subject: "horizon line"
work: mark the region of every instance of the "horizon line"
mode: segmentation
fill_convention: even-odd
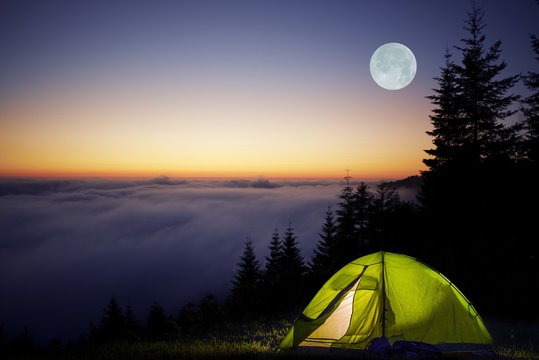
[[[317,176],[311,175],[300,176],[298,175],[292,175],[288,176],[284,175],[267,176],[261,175],[257,176],[251,175],[171,175],[164,174],[156,175],[146,175],[138,174],[134,175],[124,174],[49,174],[0,174],[0,180],[8,179],[13,180],[19,179],[20,180],[27,179],[32,180],[36,179],[45,180],[98,179],[118,180],[127,179],[157,179],[161,178],[174,179],[197,180],[221,180],[226,179],[249,180],[316,180],[339,181],[345,180],[346,174],[344,171],[342,176],[324,175]],[[398,176],[372,176],[357,177],[351,176],[352,181],[393,181],[421,175],[419,171],[413,174]]]

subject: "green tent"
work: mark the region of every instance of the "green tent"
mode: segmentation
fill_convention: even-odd
[[[300,317],[294,324],[280,345],[281,350],[299,347],[317,347],[351,349],[365,349],[371,340],[382,337],[388,338],[390,344],[400,341],[411,341],[431,344],[443,350],[455,350],[470,344],[475,347],[492,343],[492,338],[476,310],[460,291],[445,276],[411,257],[387,252],[378,252],[360,258],[348,264],[332,276],[323,286],[304,310]]]

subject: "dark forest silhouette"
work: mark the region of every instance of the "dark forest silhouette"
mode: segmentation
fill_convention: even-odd
[[[425,151],[431,156],[423,161],[430,168],[423,173],[420,197],[424,250],[418,254],[458,282],[465,293],[479,303],[479,308],[494,314],[529,317],[538,315],[531,305],[538,301],[528,290],[538,285],[538,273],[536,252],[537,232],[533,219],[537,217],[537,159],[534,153],[538,138],[537,127],[537,88],[532,86],[537,74],[504,76],[505,62],[501,60],[501,41],[487,46],[481,9],[473,8],[464,27],[470,33],[455,49],[461,58],[459,63],[453,62],[450,51],[445,54],[446,63],[437,79],[439,87],[428,98],[434,106],[431,119],[434,129],[428,133],[433,139],[434,148]],[[510,92],[520,79],[524,79],[526,86],[536,94],[523,100]],[[524,108],[523,117],[515,116],[520,105]],[[504,284],[510,284],[511,291],[503,291]],[[538,48],[532,37],[533,50],[537,54]],[[521,313],[514,313],[514,308],[527,309]]]
[[[138,319],[129,305],[122,308],[114,297],[109,300],[99,324],[91,324],[81,343],[85,344],[140,340],[162,340],[199,335],[230,322],[296,316],[320,287],[335,272],[353,259],[380,250],[409,254],[438,269],[456,283],[483,314],[514,319],[538,319],[536,290],[539,286],[537,211],[539,200],[539,72],[506,76],[500,40],[488,45],[482,11],[474,6],[465,22],[466,36],[458,46],[448,49],[433,94],[427,96],[433,107],[430,117],[433,129],[427,132],[434,146],[426,151],[425,165],[429,168],[419,176],[420,190],[417,204],[402,201],[393,183],[381,182],[373,188],[362,182],[354,186],[347,174],[335,207],[328,206],[320,227],[320,236],[312,255],[307,262],[301,254],[298,238],[291,223],[281,234],[277,228],[268,238],[268,253],[263,264],[257,259],[253,242],[247,239],[237,265],[237,271],[229,294],[223,302],[210,293],[198,302],[185,305],[176,316],[168,315],[156,301],[144,320]],[[31,339],[26,329],[17,337],[6,344],[6,330],[0,325],[0,347],[22,348],[31,346]],[[521,98],[511,92],[518,83],[523,83],[531,95]],[[539,39],[531,34],[531,48],[539,65]],[[57,346],[57,340],[52,340],[51,346]]]

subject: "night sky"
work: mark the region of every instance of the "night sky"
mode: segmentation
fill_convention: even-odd
[[[462,28],[471,1],[247,1],[91,1],[3,1],[0,10],[0,113],[2,130],[0,134],[0,175],[77,176],[151,176],[341,177],[346,166],[354,170],[356,178],[396,178],[417,174],[422,168],[423,149],[429,147],[429,102],[423,97],[429,95],[446,49],[458,44],[465,32]],[[533,0],[478,2],[485,10],[487,45],[502,39],[508,74],[528,71],[535,66],[527,34],[538,32],[537,6]],[[414,52],[419,68],[413,83],[402,91],[387,91],[377,86],[369,75],[369,58],[376,48],[387,42],[402,42]]]
[[[328,203],[334,203],[347,167],[355,180],[400,179],[423,171],[424,149],[431,147],[429,111],[433,107],[425,97],[432,93],[446,47],[452,50],[466,34],[463,25],[471,6],[470,0],[438,1],[205,1],[4,1],[0,2],[0,294],[0,320],[14,335],[27,326],[39,340],[57,336],[76,340],[90,321],[97,321],[108,298],[114,294],[122,304],[131,303],[141,315],[155,299],[171,312],[209,292],[223,295],[229,287],[244,240],[251,236],[262,259],[273,229],[294,225],[306,259],[310,256]],[[529,42],[529,33],[539,34],[539,5],[532,0],[476,2],[485,12],[487,45],[502,40],[502,58],[508,63],[505,76],[538,70]],[[369,59],[377,47],[388,42],[400,42],[412,50],[418,62],[417,76],[406,89],[391,91],[380,88],[369,75]],[[521,84],[513,91],[526,94]]]

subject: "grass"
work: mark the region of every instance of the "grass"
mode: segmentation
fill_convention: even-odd
[[[131,359],[135,360],[144,359],[160,360],[171,359],[213,359],[242,358],[247,359],[254,358],[258,359],[273,358],[280,355],[275,351],[291,324],[285,321],[279,321],[272,324],[257,322],[246,324],[228,324],[221,328],[204,336],[192,337],[184,337],[169,341],[139,341],[108,344],[99,344],[83,345],[59,351],[33,349],[4,353],[0,353],[0,359],[55,359],[62,360],[81,359],[96,360]]]
[[[60,360],[114,360],[118,359],[135,360],[178,360],[187,359],[192,360],[203,359],[273,359],[277,360],[288,359],[348,359],[352,358],[373,359],[362,352],[317,355],[293,352],[277,352],[277,347],[291,324],[285,320],[273,323],[254,322],[247,324],[228,324],[213,332],[202,336],[155,342],[145,341],[128,342],[113,344],[79,346],[63,350],[31,350],[13,353],[0,353],[0,358],[6,360],[16,359],[33,360],[51,359]],[[537,324],[527,327],[498,323],[494,323],[490,327],[495,338],[500,340],[499,344],[495,347],[494,358],[501,359],[539,359],[538,337],[539,333]],[[479,357],[465,357],[461,355],[453,357],[458,359],[475,358]]]
[[[508,345],[501,346],[496,346],[496,353],[503,358],[510,359],[520,359],[524,360],[539,359],[539,351],[536,346]]]
[[[539,359],[539,324],[531,322],[509,322],[496,319],[486,319],[486,324],[490,331],[496,343],[495,350],[497,354],[503,358],[510,359]]]

